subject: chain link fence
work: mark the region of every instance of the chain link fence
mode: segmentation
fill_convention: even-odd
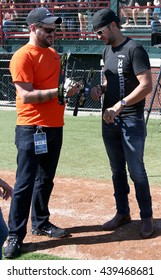
[[[0,61],[0,106],[15,106],[15,97],[16,99],[15,87],[13,83],[12,84],[12,79],[9,70],[9,65],[10,59],[9,57],[4,55],[2,59]]]
[[[5,59],[0,61],[0,66],[1,64],[0,70],[1,74],[0,79],[0,106],[16,106],[16,93],[14,84],[12,83],[12,79],[10,74],[9,69],[6,65],[7,62],[9,65],[9,59]],[[101,101],[97,102],[92,100],[89,95],[88,95],[82,107],[80,105],[80,109],[87,110],[93,110],[98,111],[96,110],[101,110]],[[90,70],[83,70],[75,69],[73,74],[72,72],[72,80],[78,81],[82,80],[86,80],[88,76],[88,74]],[[102,73],[101,70],[96,70],[98,71],[94,71],[93,80],[92,78],[91,85],[92,87],[101,84],[102,77]],[[68,110],[72,110],[75,106],[77,98],[77,96],[76,96],[69,98],[65,101],[67,102],[67,106],[66,106]],[[71,70],[68,70],[67,75],[67,76],[70,80],[71,74]]]
[[[159,117],[161,114],[161,83],[160,79],[161,73],[160,74],[161,68],[156,70],[155,71],[152,67],[152,72],[153,88],[152,93],[147,96],[146,101],[145,112],[146,110],[147,114],[149,110],[152,111],[148,113],[154,113],[152,114]]]
[[[0,60],[0,106],[4,106],[15,107],[16,105],[15,99],[16,99],[15,87],[12,82],[12,80],[9,69],[9,64],[10,58],[8,57],[4,57],[4,58]],[[148,110],[151,105],[151,101],[153,104],[152,105],[151,112],[154,114],[160,115],[161,113],[161,88],[160,81],[158,81],[158,78],[159,70],[152,70],[153,88],[153,92],[147,96],[146,101],[145,111],[149,111]],[[90,96],[91,95],[88,95],[83,105],[79,107],[79,110],[88,111],[101,111],[102,103],[102,99],[98,102],[92,100]],[[71,75],[74,80],[79,81],[77,80],[87,79],[88,74],[90,70],[91,69],[74,69],[74,71],[73,72],[70,68],[67,73],[67,77],[70,79]],[[94,70],[93,80],[92,78],[91,86],[95,86],[102,83],[102,77],[103,75],[101,70],[96,70],[95,72]],[[68,99],[67,100],[67,104],[66,109],[69,110],[73,110],[75,106],[77,98],[77,96],[75,96]],[[155,94],[155,97],[153,103],[152,100]],[[157,88],[156,86],[157,83]]]

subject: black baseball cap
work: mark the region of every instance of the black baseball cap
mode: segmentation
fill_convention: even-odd
[[[95,30],[99,28],[103,27],[109,24],[114,21],[115,22],[117,23],[120,22],[120,18],[117,16],[116,15],[113,10],[109,9],[110,8],[106,8],[104,9],[99,10],[93,15],[92,20],[93,30]]]
[[[42,23],[51,24],[55,23],[56,24],[60,24],[62,22],[62,18],[61,17],[57,17],[53,16],[51,12],[48,9],[41,7],[37,8],[36,8],[31,11],[28,15],[26,19],[27,24],[30,25],[34,23]]]

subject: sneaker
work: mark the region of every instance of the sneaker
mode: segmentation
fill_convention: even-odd
[[[68,235],[67,231],[64,229],[62,229],[54,225],[49,222],[48,223],[48,224],[42,228],[41,229],[35,228],[37,229],[32,228],[31,231],[32,234],[35,235],[46,235],[44,236],[59,238],[64,237]]]
[[[17,257],[21,255],[21,253],[22,241],[21,243],[17,237],[10,237],[8,241],[8,245],[6,246],[4,250],[4,254],[3,254],[5,258],[7,258],[12,259]]]

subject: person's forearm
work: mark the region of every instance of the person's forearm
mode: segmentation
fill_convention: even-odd
[[[57,97],[58,93],[58,89],[56,88],[52,89],[37,90],[25,91],[25,90],[20,93],[20,97],[21,97],[23,103],[26,104],[31,103],[29,104],[43,103],[47,102]]]
[[[149,88],[140,85],[134,89],[130,94],[123,98],[125,100],[126,104],[127,107],[137,103],[144,99],[151,91],[152,89],[149,85]],[[116,111],[120,112],[120,111],[122,108],[121,101],[118,101],[114,106]]]

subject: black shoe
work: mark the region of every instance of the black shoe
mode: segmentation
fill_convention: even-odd
[[[122,215],[117,213],[111,220],[102,225],[103,230],[110,231],[115,229],[122,225],[126,224],[132,221],[131,220],[130,214]]]
[[[69,235],[65,229],[62,229],[54,225],[49,222],[47,225],[40,229],[36,228],[37,229],[32,228],[31,231],[32,234],[35,235],[46,235],[44,236],[59,238],[64,237]]]
[[[150,238],[154,231],[153,220],[153,218],[151,217],[149,218],[143,218],[141,221],[141,228],[140,233],[142,238],[147,239],[145,238]]]
[[[5,247],[4,252],[4,257],[7,258],[12,259],[17,257],[21,255],[21,253],[22,241],[21,243],[17,237],[10,237],[8,241],[8,245]]]

